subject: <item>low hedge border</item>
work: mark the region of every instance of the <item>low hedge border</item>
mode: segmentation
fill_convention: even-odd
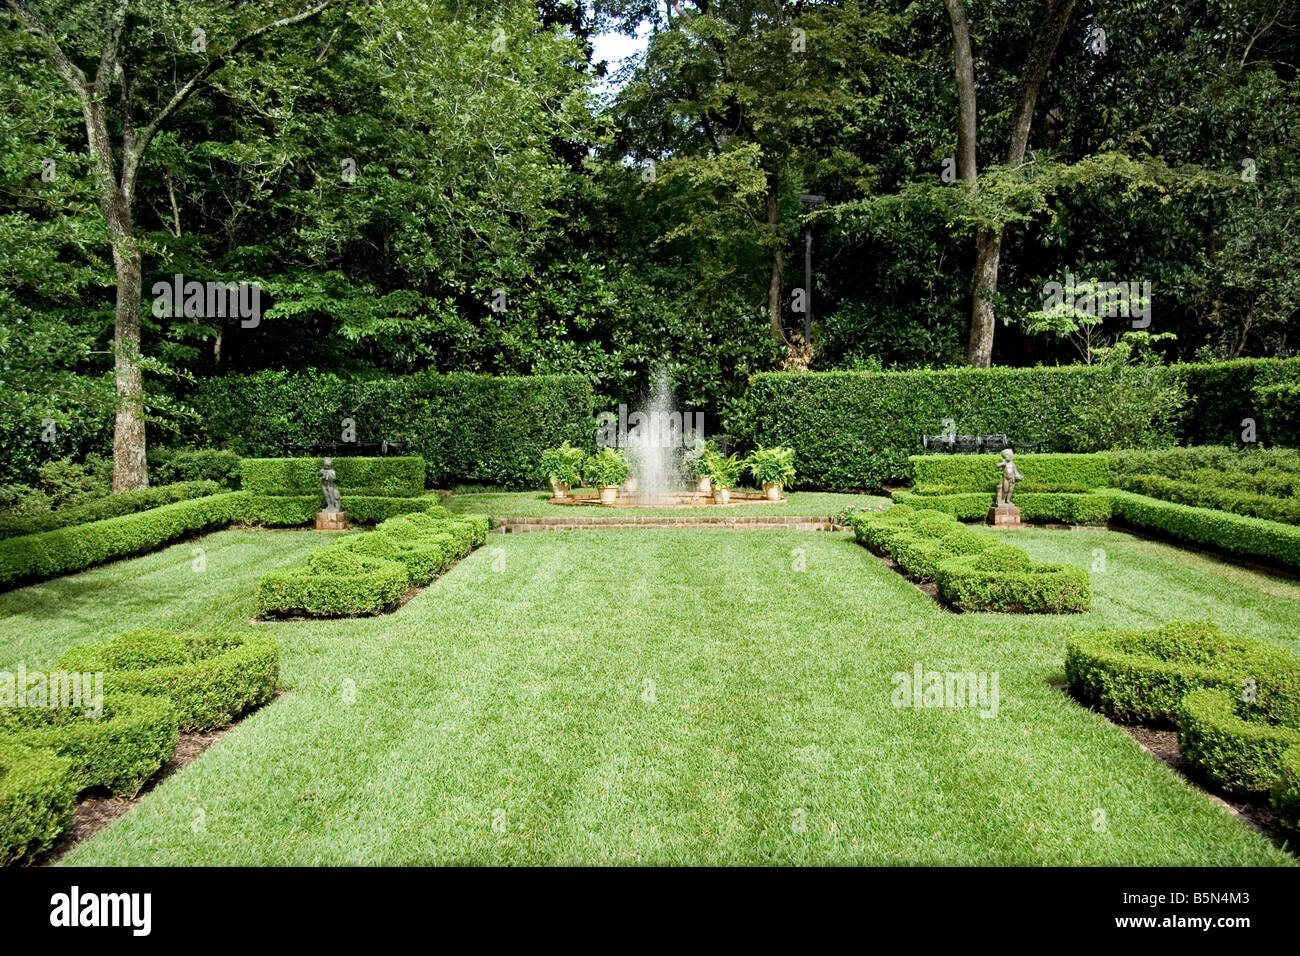
[[[1030,523],[1053,523],[1094,526],[1107,524],[1111,516],[1112,508],[1110,497],[1101,493],[1017,493],[1014,499],[1015,505],[1020,508],[1022,521]],[[979,492],[941,495],[924,495],[907,491],[898,491],[893,494],[893,500],[900,504],[943,512],[963,521],[984,520],[994,502],[992,494]]]
[[[1181,480],[1148,474],[1130,474],[1116,480],[1116,484],[1121,489],[1165,501],[1289,524],[1300,524],[1300,501],[1292,497],[1280,497],[1193,481]]]
[[[1283,827],[1300,836],[1300,746],[1295,746],[1286,751],[1281,760],[1279,776],[1274,784],[1271,795],[1271,802]]]
[[[1132,527],[1162,532],[1180,540],[1223,550],[1243,558],[1273,561],[1287,567],[1300,569],[1300,527],[1209,509],[1163,501],[1130,492],[1111,489],[1104,493],[1111,501],[1113,517]]]
[[[410,584],[418,587],[426,585],[450,566],[459,557],[459,546],[457,540],[449,533],[432,533],[411,539],[399,538],[388,534],[364,533],[346,539],[339,546],[354,553],[382,558],[402,564],[407,572]]]
[[[426,467],[424,459],[418,456],[404,457],[338,457],[331,460],[341,492],[368,497],[416,497],[424,494]],[[296,458],[244,458],[241,464],[241,486],[243,490],[262,495],[277,496],[315,495],[319,501],[321,457],[300,457]]]
[[[1246,706],[1230,692],[1208,688],[1190,692],[1183,700],[1178,717],[1178,738],[1181,752],[1187,763],[1208,781],[1228,793],[1264,794],[1271,791],[1283,771],[1283,757],[1293,748],[1300,745],[1300,727],[1269,723],[1254,717],[1261,716],[1258,711],[1247,712],[1252,719],[1242,717]]]
[[[0,740],[58,754],[69,762],[71,784],[79,791],[91,787],[104,787],[116,794],[134,795],[145,781],[154,775],[175,750],[180,725],[173,705],[163,698],[121,693],[104,696],[102,714],[90,715],[83,708],[18,706],[0,708]]]
[[[69,671],[105,673],[105,694],[138,694],[165,698],[171,701],[182,731],[203,731],[224,727],[245,711],[271,700],[279,680],[279,649],[270,637],[247,633],[176,634],[156,629],[143,629],[121,634],[106,641],[76,646],[60,657],[58,667]]]
[[[1083,491],[1104,487],[1111,483],[1110,459],[1106,453],[1070,454],[1020,454],[1015,460],[1027,477],[1024,487],[1036,492]],[[913,455],[908,459],[916,486],[938,486],[958,492],[995,492],[1000,480],[999,454],[974,454],[970,455]]]
[[[318,491],[314,494],[290,496],[248,493],[241,506],[240,521],[245,524],[269,527],[289,527],[311,524],[322,507],[322,500]],[[440,504],[440,499],[435,495],[421,495],[417,497],[381,497],[346,494],[341,496],[341,504],[350,522],[363,525],[377,524],[392,517],[415,512],[424,512],[437,517],[447,517],[451,514]]]
[[[72,782],[69,761],[59,756],[6,741],[0,741],[0,865],[24,860],[52,846],[72,822],[76,791]]]
[[[960,610],[1011,613],[1071,613],[1088,610],[1092,589],[1087,571],[1071,565],[1035,563],[1023,549],[1005,543],[992,535],[962,526],[955,517],[941,512],[898,505],[881,513],[857,513],[850,518],[856,539],[878,554],[889,554],[910,576],[923,581],[932,576],[942,599]]]
[[[0,517],[0,538],[34,534],[135,513],[182,501],[218,494],[226,490],[214,480],[195,480],[156,486],[114,494],[75,507],[63,508],[32,517],[6,516]]]
[[[321,617],[369,616],[392,610],[410,587],[410,577],[405,566],[396,561],[359,553],[339,546],[322,548],[309,555],[304,566],[274,571],[264,576],[259,583],[257,597],[259,615],[263,617],[299,616]]]
[[[1174,622],[1152,630],[1117,629],[1079,634],[1066,639],[1065,675],[1075,697],[1119,722],[1174,723],[1185,695],[1195,690],[1211,689],[1240,694],[1253,680],[1256,698],[1279,715],[1292,711],[1300,718],[1300,660],[1268,641],[1227,634],[1210,622]]]

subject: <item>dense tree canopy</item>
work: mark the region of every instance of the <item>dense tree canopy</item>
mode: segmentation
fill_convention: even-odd
[[[1150,282],[1153,341],[1167,357],[1294,355],[1300,270],[1296,212],[1300,189],[1300,11],[1284,0],[1079,0],[1066,6],[1051,0],[860,0],[565,0],[192,3],[186,0],[5,0],[0,9],[0,415],[16,429],[72,423],[70,408],[118,407],[134,401],[160,437],[184,408],[188,378],[267,367],[379,371],[583,372],[610,398],[632,397],[653,363],[668,362],[690,401],[719,414],[753,372],[775,368],[926,367],[966,362],[980,235],[1000,236],[996,284],[979,293],[997,324],[989,358],[998,365],[1086,361],[1132,328],[1116,318],[1092,323],[1081,355],[1076,328],[1042,320],[1045,285],[1067,279]],[[178,274],[198,282],[258,284],[261,320],[155,308],[152,287]],[[953,7],[965,10],[977,114],[974,179],[962,170],[960,62],[954,63]],[[1022,157],[1007,148],[1040,38],[1055,13],[1064,24],[1038,79]],[[649,31],[645,52],[621,70],[593,59],[592,34]],[[802,341],[803,231],[814,230],[813,341]],[[123,362],[142,373],[142,394],[124,392]],[[121,293],[133,255],[138,260],[139,298]],[[102,109],[103,145],[97,146],[86,103]],[[810,218],[798,200],[804,192],[828,199]],[[139,323],[138,348],[122,328]]]

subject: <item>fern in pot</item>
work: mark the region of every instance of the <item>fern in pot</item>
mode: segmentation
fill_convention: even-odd
[[[685,467],[697,482],[697,491],[706,498],[712,494],[712,484],[709,472],[709,457],[719,454],[719,450],[714,442],[697,436],[689,445],[684,456]]]
[[[747,456],[746,463],[756,482],[762,487],[765,497],[770,500],[781,500],[782,490],[792,482],[795,476],[794,459],[795,453],[793,448],[786,446],[760,447]]]
[[[737,484],[744,462],[735,455],[724,457],[719,453],[715,452],[708,456],[708,473],[713,489],[713,496],[715,503],[724,505],[729,503],[731,489]]]
[[[602,505],[613,505],[617,500],[618,486],[627,476],[629,469],[628,461],[623,453],[611,447],[605,447],[597,454],[587,458],[583,471],[586,480],[597,488],[600,494],[600,500]]]
[[[584,464],[586,457],[584,450],[574,447],[567,441],[559,447],[548,449],[542,453],[540,460],[541,468],[549,479],[554,497],[561,499],[567,498],[571,489],[581,484]]]

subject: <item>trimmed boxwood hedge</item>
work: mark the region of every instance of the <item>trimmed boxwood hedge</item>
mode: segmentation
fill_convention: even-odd
[[[322,506],[321,495],[281,496],[250,494],[242,504],[239,519],[244,524],[272,527],[290,527],[313,523]],[[384,497],[341,495],[341,503],[350,523],[365,525],[376,524],[392,517],[421,511],[439,517],[446,517],[450,514],[441,504],[437,495],[413,497]]]
[[[939,593],[948,603],[962,610],[1007,613],[1079,613],[1089,609],[1091,597],[1091,584],[1087,570],[1072,565],[1036,563],[1020,548],[999,543],[976,554],[954,557],[939,563],[935,578]]]
[[[1083,702],[1097,708],[1114,720],[1124,722],[1174,722],[1184,697],[1193,690],[1214,689],[1240,694],[1251,680],[1261,706],[1300,718],[1300,659],[1267,641],[1224,633],[1210,622],[1174,622],[1155,629],[1140,630],[1118,629],[1073,635],[1066,641],[1065,672],[1074,695]]]
[[[72,785],[78,790],[99,786],[120,794],[134,794],[173,754],[178,739],[179,721],[171,702],[163,698],[124,693],[104,694],[102,715],[88,715],[85,708],[17,706],[0,708],[0,741],[53,752],[68,760]]]
[[[1029,523],[1055,523],[1079,525],[1105,525],[1111,517],[1111,499],[1104,494],[1023,493],[1017,492],[1014,498],[1015,505],[1020,508],[1022,521]],[[991,493],[969,493],[942,495],[923,495],[905,491],[893,493],[893,500],[900,504],[943,512],[963,521],[985,520],[994,500]]]
[[[1292,568],[1300,568],[1300,527],[1225,512],[1162,501],[1125,491],[1109,490],[1103,493],[1110,498],[1114,518],[1133,527],[1161,532],[1180,540],[1225,550],[1241,557],[1270,560]]]
[[[0,865],[23,860],[52,846],[71,823],[76,795],[68,761],[47,751],[36,750],[6,741],[0,741]]]
[[[1293,497],[1280,497],[1192,481],[1183,481],[1158,475],[1142,474],[1124,475],[1117,483],[1118,488],[1166,501],[1216,510],[1290,524],[1300,524],[1300,500]]]
[[[1262,794],[1271,791],[1282,772],[1284,756],[1293,748],[1300,745],[1300,726],[1274,722],[1268,713],[1240,700],[1239,695],[1220,689],[1203,689],[1190,692],[1183,700],[1178,717],[1178,737],[1181,753],[1191,767],[1211,783],[1229,793]]]
[[[1271,795],[1271,801],[1282,825],[1294,833],[1300,834],[1300,745],[1289,749],[1283,756],[1280,764],[1279,775],[1274,784]]]
[[[259,581],[257,600],[259,613],[262,617],[287,616],[333,617],[374,615],[393,609],[410,586],[410,578],[405,566],[395,561],[363,554],[338,546],[313,551],[303,566],[270,572]]]
[[[1300,446],[1300,382],[1289,382],[1257,387],[1255,394],[1260,410],[1259,439],[1271,444],[1295,447]]]
[[[1103,453],[1087,454],[1024,454],[1016,456],[1016,463],[1026,478],[1018,487],[1028,492],[1053,492],[1058,491],[1081,492],[1109,485],[1111,481],[1109,456]],[[914,455],[909,457],[913,478],[919,492],[922,486],[938,486],[953,493],[981,491],[992,494],[1000,483],[999,454],[975,454],[971,455]]]
[[[196,480],[156,486],[109,495],[74,507],[63,508],[36,516],[0,516],[0,538],[33,534],[139,512],[168,504],[221,493],[225,489],[213,480]]]
[[[245,492],[231,492],[180,502],[137,513],[43,533],[0,540],[0,587],[8,587],[76,572],[114,559],[146,553],[185,535],[226,526],[239,516]]]
[[[432,532],[413,538],[402,538],[391,534],[372,532],[353,536],[341,542],[340,546],[355,553],[387,559],[402,564],[406,569],[412,586],[425,586],[453,563],[460,555],[460,546],[452,534]]]
[[[105,695],[124,693],[162,697],[172,702],[182,731],[207,730],[226,726],[241,713],[269,701],[275,693],[279,675],[279,649],[273,640],[263,635],[231,632],[178,634],[156,629],[139,629],[100,642],[76,646],[60,657],[59,668],[81,672],[105,672]]]
[[[360,496],[389,498],[418,496],[423,494],[425,483],[425,461],[417,456],[405,457],[341,457],[331,460],[341,493]],[[245,458],[241,465],[242,489],[256,494],[275,496],[314,496],[319,500],[322,459],[318,457],[292,458]]]

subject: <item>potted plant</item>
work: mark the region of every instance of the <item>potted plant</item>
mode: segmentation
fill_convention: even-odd
[[[735,486],[743,466],[743,462],[735,455],[724,457],[719,453],[715,452],[708,456],[708,473],[713,489],[713,495],[715,503],[724,505],[729,503],[730,493],[731,488]]]
[[[706,440],[700,437],[696,437],[689,446],[684,458],[686,468],[697,481],[698,492],[706,498],[712,494],[712,486],[708,464],[710,456],[719,454],[719,450],[714,442]]]
[[[554,496],[559,499],[567,498],[571,488],[579,485],[582,479],[583,465],[587,455],[583,450],[573,446],[566,440],[563,445],[543,451],[540,462],[543,472],[548,476]]]
[[[640,450],[636,448],[626,448],[623,453],[628,462],[629,468],[629,473],[622,483],[624,492],[630,497],[636,497],[639,485],[639,473]]]
[[[783,487],[792,482],[795,476],[794,461],[795,450],[789,446],[760,447],[747,456],[746,463],[756,482],[762,487],[765,497],[770,500],[780,500]]]
[[[627,476],[629,468],[627,460],[623,453],[611,447],[604,447],[597,454],[587,458],[583,471],[586,480],[599,489],[601,505],[612,505],[617,501],[618,486]]]

